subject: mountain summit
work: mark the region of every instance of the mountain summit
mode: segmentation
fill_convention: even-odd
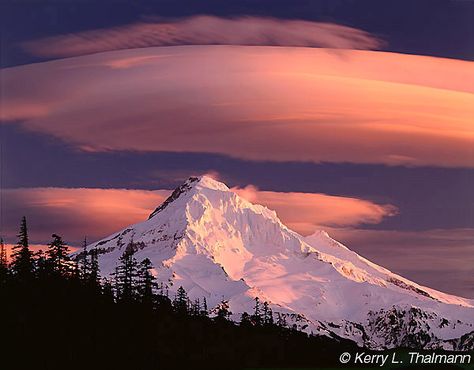
[[[252,312],[255,297],[268,302],[274,311],[286,316],[288,321],[309,332],[347,338],[367,347],[377,349],[405,346],[419,348],[469,349],[473,346],[474,301],[447,294],[421,286],[367,260],[333,239],[323,230],[304,238],[281,223],[275,212],[263,206],[250,203],[237,195],[224,184],[209,177],[191,177],[175,190],[170,197],[151,213],[149,218],[88,246],[87,250],[98,249],[102,274],[113,273],[120,256],[132,240],[138,248],[136,255],[138,261],[148,257],[154,265],[157,279],[167,285],[172,293],[180,286],[184,287],[192,299],[205,297],[210,307],[216,306],[223,298],[229,301],[234,320],[238,320],[242,312]]]

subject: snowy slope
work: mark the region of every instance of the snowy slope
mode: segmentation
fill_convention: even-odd
[[[294,232],[281,223],[275,212],[260,205],[254,205],[236,195],[224,184],[205,176],[200,178],[191,178],[173,192],[171,196],[151,214],[148,220],[131,226],[87,247],[99,249],[101,273],[107,275],[115,269],[118,259],[130,241],[138,242],[141,246],[136,255],[138,261],[148,257],[153,262],[158,280],[166,283],[172,292],[180,286],[184,287],[192,298],[206,298],[211,306],[219,303],[223,297],[229,301],[236,320],[243,311],[252,312],[253,300],[256,296],[271,303],[274,311],[291,314],[300,320],[300,325],[309,325],[305,330],[321,334],[342,336],[372,348],[387,348],[401,345],[428,348],[459,348],[460,337],[474,331],[474,301],[446,294],[419,285],[393,273],[367,260],[331,238],[323,230],[305,238]]]

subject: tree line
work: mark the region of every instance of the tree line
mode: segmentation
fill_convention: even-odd
[[[84,239],[82,252],[71,259],[68,247],[60,235],[54,234],[45,251],[33,252],[30,247],[26,218],[22,217],[17,240],[8,262],[4,242],[0,241],[0,318],[3,335],[9,339],[0,360],[9,369],[35,368],[40,369],[66,368],[108,368],[159,369],[179,368],[183,366],[216,368],[231,362],[232,367],[285,366],[311,366],[337,363],[337,355],[341,348],[353,348],[353,342],[305,334],[295,322],[288,326],[286,314],[272,312],[269,304],[255,297],[253,313],[242,313],[238,323],[231,320],[232,313],[228,301],[224,299],[215,307],[209,308],[206,298],[191,300],[183,287],[179,287],[171,298],[168,286],[157,282],[152,272],[153,266],[148,257],[141,261],[136,260],[137,245],[132,241],[126,246],[111,277],[102,278],[100,274],[99,249],[93,248],[88,250]],[[319,350],[320,356],[314,357]]]

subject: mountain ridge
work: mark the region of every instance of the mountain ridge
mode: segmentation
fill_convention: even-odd
[[[172,293],[179,286],[183,286],[192,298],[206,297],[211,307],[217,305],[222,298],[228,300],[236,321],[243,311],[251,312],[255,296],[269,302],[274,310],[295,318],[306,331],[324,335],[337,336],[353,340],[360,345],[376,349],[405,345],[423,348],[439,348],[454,349],[453,341],[473,332],[474,302],[419,285],[367,260],[333,239],[325,231],[319,231],[308,237],[303,237],[285,226],[275,212],[263,206],[253,204],[240,197],[224,184],[209,177],[191,177],[173,192],[144,222],[133,225],[87,247],[99,249],[101,270],[107,275],[113,272],[118,259],[126,246],[132,240],[140,245],[137,257],[150,259],[155,267],[154,272],[158,280],[166,284]],[[387,331],[382,323],[394,322],[397,330]]]

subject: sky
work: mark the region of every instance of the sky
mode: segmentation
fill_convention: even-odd
[[[126,1],[80,2],[4,1],[0,5],[2,51],[0,55],[1,233],[8,243],[14,243],[20,218],[27,216],[33,245],[43,245],[57,232],[74,248],[86,237],[92,242],[145,218],[173,189],[191,175],[208,174],[224,182],[246,199],[275,209],[284,223],[304,236],[322,228],[360,254],[418,283],[465,297],[474,297],[474,65],[474,3],[470,1],[292,1]]]

